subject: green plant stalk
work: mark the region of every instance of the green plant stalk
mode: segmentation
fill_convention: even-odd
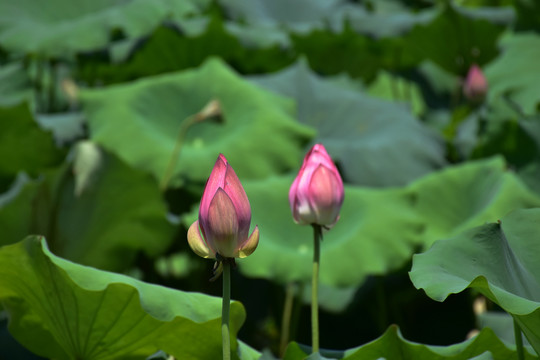
[[[319,350],[319,334],[318,301],[318,282],[319,278],[320,256],[320,244],[322,240],[322,230],[320,225],[313,224],[314,234],[314,251],[313,262],[312,285],[311,308],[312,337],[312,353],[317,353]]]
[[[230,294],[230,270],[231,266],[228,261],[223,261],[223,282],[222,315],[222,338],[223,360],[231,360],[230,330],[229,332]]]
[[[48,96],[48,105],[47,112],[52,113],[55,111],[57,106],[56,101],[56,92],[57,70],[57,62],[53,59],[49,59],[49,73]]]
[[[514,327],[514,333],[515,339],[518,358],[518,360],[523,360],[525,359],[524,354],[522,335],[520,327],[516,320],[517,319],[513,319]]]
[[[291,318],[290,333],[289,339],[295,339],[297,336],[300,319],[300,315],[303,303],[303,299],[306,282],[301,282],[297,284],[298,290],[296,294]]]
[[[193,124],[197,122],[197,118],[194,116],[190,116],[181,123],[177,139],[175,145],[174,149],[169,160],[167,168],[163,178],[160,184],[161,191],[165,191],[167,188],[174,171],[175,165],[178,160],[180,153],[186,134],[188,130]]]
[[[286,348],[289,341],[290,335],[291,320],[292,316],[296,285],[292,282],[287,285],[285,295],[285,300],[282,318],[281,330],[280,347],[280,355],[283,357]]]
[[[36,96],[36,100],[37,108],[38,112],[45,112],[45,102],[43,93],[44,73],[44,64],[45,60],[42,60],[36,57],[35,61],[36,71],[36,76],[34,82],[34,87]]]

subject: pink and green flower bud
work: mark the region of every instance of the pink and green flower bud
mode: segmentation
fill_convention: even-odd
[[[341,177],[335,165],[322,144],[315,144],[305,157],[302,166],[289,191],[289,201],[293,217],[296,223],[301,224],[315,224],[328,227],[333,226],[338,220],[340,211],[344,198],[344,189]]]
[[[224,156],[220,154],[208,179],[201,200],[198,220],[191,225],[188,231],[188,242],[192,250],[198,255],[204,258],[215,259],[219,257],[224,258],[242,258],[248,256],[256,249],[259,239],[259,231],[257,225],[251,235],[248,235],[251,221],[251,211],[249,202],[246,194],[236,174]]]
[[[476,65],[472,65],[469,70],[463,87],[463,91],[465,96],[469,101],[476,102],[481,102],[485,97],[488,90],[488,84],[486,79],[481,69]]]

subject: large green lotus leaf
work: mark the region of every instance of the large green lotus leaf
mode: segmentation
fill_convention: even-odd
[[[536,31],[540,30],[540,5],[537,1],[527,0],[518,0],[512,2],[516,12],[517,17],[515,26],[516,30],[521,31]]]
[[[291,45],[288,33],[283,29],[267,23],[254,23],[248,24],[230,21],[225,24],[225,26],[228,32],[232,34],[242,42],[245,46],[268,47],[278,45],[281,49],[282,56],[286,54],[282,49],[289,48]]]
[[[219,0],[230,16],[239,21],[243,21],[255,25],[262,25],[271,31],[285,33],[283,27],[293,32],[302,33],[315,29],[323,29],[329,26],[336,32],[342,31],[345,23],[349,24],[357,31],[377,37],[387,37],[399,35],[412,27],[415,23],[428,21],[434,11],[415,12],[409,11],[405,5],[397,2],[379,1],[369,4],[369,9],[362,5],[341,0],[323,1],[298,1],[292,4],[284,0],[278,0],[270,2],[257,0],[247,3],[237,0]]]
[[[110,76],[118,78],[120,75],[126,79],[131,79],[168,72],[182,70],[198,66],[210,55],[218,56],[225,59],[234,57],[235,54],[241,53],[243,49],[237,39],[225,31],[222,24],[217,21],[210,21],[206,27],[205,31],[195,36],[186,36],[181,29],[172,25],[159,27],[146,39],[140,44],[136,45],[128,62],[116,64],[109,68]]]
[[[338,223],[329,231],[324,233],[321,251],[321,262],[320,279],[323,284],[342,287],[359,286],[368,274],[382,274],[399,267],[411,257],[418,240],[422,226],[413,209],[413,195],[406,189],[375,189],[346,186],[345,191],[345,199]],[[288,200],[288,190],[294,178],[288,176],[270,178],[263,181],[244,181],[243,185],[250,200],[252,211],[252,224],[259,226],[261,236],[258,248],[252,255],[238,262],[241,271],[248,276],[265,278],[284,283],[295,281],[309,281],[311,277],[311,265],[313,254],[313,229],[309,226],[300,226],[293,222]]]
[[[417,116],[420,116],[426,109],[426,105],[422,96],[419,86],[412,82],[394,75],[385,71],[380,71],[375,81],[369,87],[368,92],[370,95],[382,98],[391,101],[401,103],[405,103],[410,111]]]
[[[221,299],[198,293],[190,293],[145,283],[126,276],[82,266],[57,257],[49,251],[43,237],[33,236],[15,244],[0,248],[0,301],[10,316],[9,329],[16,339],[34,352],[45,357],[60,360],[79,359],[83,360],[142,359],[161,349],[179,359],[210,360],[221,358]],[[231,308],[231,331],[233,338],[246,317],[243,306],[234,301]]]
[[[57,144],[62,144],[71,143],[75,140],[85,137],[85,119],[83,114],[79,112],[65,112],[63,113],[43,114],[45,113],[36,114],[36,120],[42,128],[51,131]]]
[[[439,136],[424,126],[403,106],[372,97],[360,92],[337,85],[318,76],[311,71],[305,61],[301,61],[291,67],[279,73],[251,78],[254,82],[282,94],[295,98],[298,106],[298,117],[301,122],[316,127],[319,133],[314,141],[322,143],[341,166],[346,181],[369,186],[384,186],[403,185],[444,165],[444,145]]]
[[[0,106],[7,107],[19,104],[30,97],[30,81],[24,68],[22,62],[13,62],[2,66],[0,66]]]
[[[240,340],[237,340],[238,344],[237,353],[239,360],[261,360],[261,353],[251,347]],[[147,360],[171,360],[172,356],[170,356],[163,351],[161,350],[146,359]],[[238,358],[234,357],[235,360]]]
[[[519,170],[518,174],[521,180],[531,189],[536,193],[540,195],[540,183],[537,181],[540,177],[540,162],[534,162]]]
[[[406,360],[410,359],[421,360],[501,360],[518,360],[517,353],[514,348],[509,348],[498,339],[491,329],[483,329],[478,335],[473,338],[458,344],[446,346],[432,346],[411,342],[403,338],[397,326],[390,326],[386,332],[379,338],[360,347],[340,352],[333,351],[328,353],[322,349],[322,358],[350,360],[379,359]],[[308,353],[296,343],[290,343],[283,360],[296,360],[305,359]],[[535,359],[537,358],[525,352],[525,359]]]
[[[345,72],[354,78],[360,78],[367,83],[373,81],[380,69],[408,70],[418,64],[421,60],[418,54],[410,50],[404,38],[388,38],[376,39],[368,35],[360,34],[349,26],[347,21],[342,31],[337,32],[330,30],[314,30],[307,34],[300,34],[292,33],[290,37],[294,48],[298,54],[304,54],[309,60],[310,65],[318,74],[327,75],[335,75]]]
[[[163,178],[174,150],[182,121],[200,111],[213,99],[219,100],[224,120],[222,124],[208,122],[194,125],[189,130],[178,160],[174,165],[174,174],[200,181],[206,180],[219,153],[224,153],[240,178],[264,177],[299,166],[305,144],[313,135],[313,130],[295,121],[292,116],[292,104],[290,100],[261,89],[242,79],[217,58],[208,61],[198,69],[148,78],[130,84],[113,86],[103,89],[86,91],[83,96],[84,107],[87,114],[91,138],[114,153],[131,165],[149,172],[159,179]]]
[[[410,277],[416,287],[424,289],[427,295],[438,301],[442,301],[451,294],[460,292],[469,287],[478,290],[513,316],[536,352],[540,353],[540,264],[537,258],[540,248],[539,226],[540,222],[540,208],[517,210],[501,218],[500,222],[487,224],[464,232],[450,239],[441,240],[435,243],[432,248],[423,254],[415,255]]]
[[[380,0],[369,4],[369,9],[365,6],[360,6],[356,3],[349,3],[342,6],[331,16],[330,20],[332,28],[337,31],[342,31],[345,25],[349,25],[356,31],[363,34],[367,34],[376,38],[384,38],[397,37],[408,31],[417,24],[428,23],[438,14],[434,7],[425,9],[421,11],[413,11],[401,2]]]
[[[416,25],[407,36],[408,47],[422,56],[430,59],[446,70],[452,73],[465,76],[469,66],[474,63],[482,65],[488,62],[498,55],[497,41],[505,26],[494,23],[481,12],[477,13],[471,10],[465,11],[453,6],[448,1],[439,14],[431,23]]]
[[[488,100],[491,102],[499,100],[501,96],[505,95],[527,115],[532,115],[536,113],[538,104],[540,101],[540,93],[537,86],[540,82],[540,63],[534,60],[540,56],[540,36],[534,33],[526,33],[524,34],[515,34],[504,38],[501,44],[503,51],[501,55],[486,68],[485,73],[489,85]],[[508,69],[514,69],[509,72]]]
[[[53,220],[55,228],[54,235],[54,249],[60,249],[63,256],[81,263],[108,269],[120,269],[132,262],[137,251],[143,250],[150,256],[155,256],[163,252],[173,238],[174,226],[166,219],[167,209],[155,180],[150,176],[123,163],[115,157],[97,150],[97,159],[92,159],[93,154],[80,153],[74,165],[75,177],[63,174],[56,216]],[[90,174],[85,173],[90,168]],[[85,174],[86,178],[80,179]]]
[[[98,149],[94,152],[78,154],[75,167],[65,166],[35,181],[21,175],[9,192],[0,197],[0,222],[3,232],[0,244],[12,243],[29,234],[46,234],[55,253],[76,262],[109,270],[122,270],[131,265],[137,252],[142,250],[150,256],[156,256],[168,246],[175,230],[166,218],[167,210],[156,182],[151,176],[139,170],[132,169],[113,156]]]
[[[462,80],[460,77],[448,72],[440,67],[432,61],[428,59],[426,59],[419,64],[416,70],[425,79],[424,81],[428,84],[417,84],[423,87],[429,87],[429,91],[436,95],[437,99],[430,99],[434,95],[429,96],[423,95],[427,98],[423,99],[428,103],[433,103],[433,107],[447,107],[448,105],[447,98],[443,104],[440,99],[445,95],[452,94],[460,87]]]
[[[231,32],[231,26],[225,27],[221,20],[216,17],[206,18],[190,19],[195,23],[170,24],[158,27],[148,36],[127,47],[127,55],[122,56],[116,55],[119,59],[112,64],[95,56],[81,57],[82,61],[78,71],[78,77],[92,84],[100,83],[107,84],[123,82],[137,78],[169,72],[183,70],[199,66],[210,56],[220,57],[243,73],[257,73],[274,71],[287,65],[292,61],[292,56],[284,54],[281,47],[275,44],[269,44],[262,39],[244,46],[238,37],[248,37],[249,33],[245,31],[247,25],[231,23],[232,27],[235,31]],[[260,31],[263,39],[266,36],[272,37],[272,30],[265,29]],[[249,38],[255,40],[255,35]],[[188,30],[192,27],[197,29]]]
[[[487,311],[477,315],[478,328],[489,328],[493,330],[497,337],[507,344],[515,345],[514,321],[511,315],[505,312],[497,311]],[[526,338],[522,335],[521,337],[524,345],[530,353],[534,353],[534,349],[530,345]]]
[[[56,165],[64,158],[64,151],[58,149],[55,144],[53,138],[49,132],[42,129],[36,122],[31,114],[28,103],[20,103],[20,104],[8,107],[0,107],[0,159],[0,175],[14,175],[21,171],[25,171],[32,174],[36,174],[45,169]]]
[[[173,1],[159,0],[155,1],[135,0],[86,0],[75,3],[68,0],[56,0],[48,1],[45,5],[36,0],[20,0],[16,4],[8,1],[0,2],[0,45],[9,51],[25,53],[38,53],[48,56],[64,56],[69,53],[99,49],[107,45],[111,40],[111,34],[118,29],[127,37],[135,37],[145,35],[168,17],[193,14],[199,11],[194,1]]]
[[[35,232],[38,218],[47,218],[48,208],[49,204],[47,204],[45,213],[39,212],[40,207],[34,206],[36,197],[39,190],[39,183],[30,179],[25,173],[19,173],[8,190],[0,195],[0,227],[2,230],[2,235],[0,238],[0,246],[13,243],[28,235],[30,233]]]
[[[282,24],[291,29],[297,31],[306,31],[316,27],[321,28],[325,26],[325,18],[336,11],[344,1],[342,0],[332,0],[328,1],[322,0],[303,0],[292,3],[286,0],[277,0],[269,2],[262,0],[255,0],[246,3],[240,0],[219,0],[219,2],[227,11],[232,18],[241,21],[246,21],[250,23],[263,24],[268,24],[276,26]]]
[[[425,220],[424,245],[428,246],[438,239],[450,236],[465,229],[498,219],[515,209],[540,206],[540,198],[526,187],[515,174],[507,170],[504,160],[500,157],[470,162],[461,165],[450,167],[441,171],[422,178],[411,184],[411,189],[417,196],[415,208]]]
[[[240,360],[259,360],[261,356],[259,352],[242,341],[238,340],[238,348],[237,352],[239,356]]]
[[[523,168],[537,163],[539,154],[540,144],[540,117],[519,117],[517,120],[515,113],[509,115],[505,118],[503,113],[499,113],[500,119],[495,118],[497,110],[493,109],[487,114],[477,113],[471,115],[476,124],[465,131],[471,132],[485,124],[482,130],[477,132],[478,138],[471,156],[479,158],[486,157],[498,154],[504,156],[510,166],[521,171]]]

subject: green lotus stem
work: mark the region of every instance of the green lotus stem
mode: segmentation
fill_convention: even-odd
[[[521,329],[515,318],[514,319],[513,321],[514,325],[514,333],[516,345],[517,350],[518,360],[525,360],[524,353],[523,343]]]
[[[57,69],[57,63],[55,59],[49,59],[49,74],[50,80],[49,78],[48,95],[48,107],[47,112],[50,113],[54,112],[56,107],[56,91]]]
[[[173,174],[175,166],[178,160],[185,137],[189,128],[196,123],[202,122],[208,119],[216,118],[219,123],[223,121],[222,117],[221,106],[219,100],[213,99],[205,105],[205,107],[199,112],[188,117],[181,123],[177,139],[163,178],[160,184],[161,191],[165,191]]]
[[[291,318],[290,333],[289,339],[295,339],[298,332],[298,328],[300,320],[300,315],[303,303],[303,299],[306,282],[301,282],[297,284],[298,288],[296,295],[296,298],[294,302],[292,314]]]
[[[322,230],[321,225],[313,224],[314,234],[314,251],[313,262],[312,285],[311,308],[312,337],[312,353],[315,353],[319,351],[319,340],[318,297],[318,282],[319,276],[320,254],[320,244],[322,240]]]
[[[283,313],[282,320],[281,330],[280,347],[280,355],[283,356],[288,343],[290,338],[290,331],[294,300],[296,287],[295,283],[292,282],[287,285],[285,295],[285,300]]]
[[[185,136],[190,126],[197,122],[197,118],[194,116],[190,116],[181,123],[177,139],[173,151],[169,160],[167,168],[164,176],[160,184],[160,189],[164,192],[167,188],[170,180],[173,174],[175,166],[178,160]]]
[[[44,67],[45,60],[37,58],[35,59],[36,73],[34,84],[36,97],[37,109],[40,112],[45,112],[45,108],[43,91]]]
[[[222,338],[223,360],[231,360],[231,352],[230,337],[229,324],[230,302],[230,270],[231,266],[228,261],[223,261],[223,287],[222,310]]]

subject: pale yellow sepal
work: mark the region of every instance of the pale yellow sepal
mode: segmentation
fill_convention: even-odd
[[[206,244],[200,232],[199,225],[199,221],[197,220],[190,226],[188,230],[187,237],[189,245],[194,252],[199,256],[205,258],[215,259],[215,255],[212,251]]]
[[[240,258],[244,258],[252,254],[256,249],[258,245],[259,239],[259,230],[257,225],[254,230],[243,247],[239,249],[238,253],[238,257]]]

